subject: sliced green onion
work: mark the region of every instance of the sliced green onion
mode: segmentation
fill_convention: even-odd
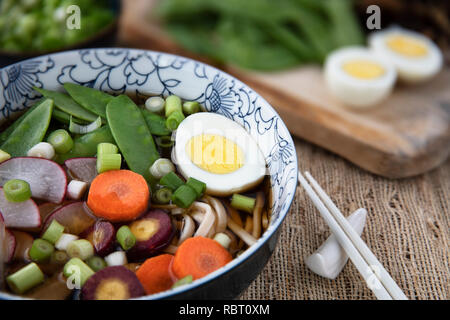
[[[22,268],[16,272],[8,276],[6,279],[9,286],[12,291],[17,294],[22,294],[32,288],[36,286],[44,281],[44,275],[36,263],[33,262]]]
[[[77,200],[81,199],[81,198],[86,191],[88,187],[88,183],[81,181],[75,180],[71,180],[67,187],[67,196],[71,199]]]
[[[32,260],[38,262],[44,262],[48,260],[51,256],[54,251],[54,246],[49,242],[43,239],[36,239],[35,241],[34,239],[32,246],[29,251],[29,255],[31,259]]]
[[[173,95],[166,97],[165,106],[165,116],[168,117],[174,112],[182,112],[182,108],[181,99],[177,96]]]
[[[101,127],[102,123],[102,120],[100,116],[94,121],[89,124],[85,125],[81,125],[76,123],[73,121],[73,117],[71,116],[70,118],[69,131],[73,133],[80,134],[85,134],[93,131]]]
[[[5,198],[9,201],[12,202],[20,202],[28,200],[31,196],[31,191],[30,186],[26,181],[18,179],[13,179],[6,182],[3,187],[4,191]]]
[[[55,219],[54,218],[42,236],[42,239],[46,240],[51,243],[54,244],[57,242],[63,233],[65,228]]]
[[[89,258],[94,255],[94,248],[90,241],[89,241],[85,239],[80,239],[78,240],[72,241],[67,247],[67,251],[68,255],[72,258],[80,258],[81,260],[85,260]]]
[[[63,273],[66,278],[70,278],[71,276],[75,276],[75,280],[79,280],[80,287],[84,285],[84,284],[89,278],[91,276],[94,274],[94,271],[85,263],[79,258],[71,258],[65,265],[63,271]]]
[[[163,111],[165,107],[165,102],[163,98],[156,96],[152,97],[149,97],[145,102],[145,107],[148,111],[156,113],[159,113]]]
[[[206,189],[206,184],[194,178],[190,177],[187,181],[186,184],[195,190],[197,194],[197,198],[201,197],[204,193]]]
[[[74,144],[73,140],[69,133],[65,130],[63,129],[59,129],[52,132],[47,139],[47,142],[51,144],[57,153],[62,154],[66,153],[72,149]]]
[[[200,111],[200,104],[196,101],[187,101],[183,103],[183,110],[184,114],[189,115],[196,113]]]
[[[177,129],[179,125],[185,118],[184,114],[180,111],[174,111],[167,117],[166,122],[166,126],[169,130],[173,131]]]
[[[174,144],[174,140],[173,142],[171,136],[161,136],[155,138],[155,141],[158,146],[162,148],[171,148]]]
[[[184,181],[174,172],[169,172],[160,179],[160,184],[167,187],[173,191],[177,189],[181,186],[184,185]]]
[[[40,142],[28,150],[27,155],[29,157],[36,157],[48,159],[50,160],[54,158],[55,154],[55,150],[51,144],[46,142]]]
[[[108,266],[116,266],[125,265],[128,263],[126,253],[123,251],[117,251],[110,254],[105,257],[105,262],[106,262]]]
[[[128,250],[132,248],[135,244],[136,242],[136,238],[132,232],[131,231],[129,227],[124,225],[125,226],[120,227],[117,232],[116,235],[117,240],[121,246],[124,250]]]
[[[160,204],[168,204],[170,201],[173,193],[171,192],[173,191],[166,187],[156,190],[155,195],[155,201]]]
[[[91,256],[86,262],[89,267],[95,272],[96,272],[106,267],[107,265],[103,258],[102,258],[98,256]]]
[[[69,259],[69,257],[66,251],[58,250],[53,252],[50,258],[50,263],[62,265],[66,263]]]
[[[223,233],[218,233],[214,236],[214,240],[218,242],[226,249],[228,249],[230,245],[231,241],[231,239],[227,234]]]
[[[179,207],[184,208],[188,208],[197,198],[197,194],[195,190],[187,185],[182,185],[173,193],[172,198],[172,202],[176,204]]]
[[[188,275],[178,280],[173,284],[172,288],[175,288],[192,283],[193,282],[193,278],[192,275]]]
[[[168,159],[164,158],[160,158],[154,162],[150,168],[150,174],[154,177],[158,179],[160,179],[164,176],[170,172],[174,172],[175,171],[175,167],[172,162]]]
[[[118,152],[118,148],[115,144],[109,143],[99,143],[97,146],[97,155],[104,154],[117,154]]]
[[[121,154],[101,154],[97,155],[97,173],[101,173],[112,170],[118,170],[121,168],[121,164],[122,160]]]
[[[1,163],[11,158],[11,155],[8,153],[0,149],[0,163]]]
[[[78,236],[70,234],[64,233],[63,233],[55,244],[56,249],[66,251],[69,244],[73,241],[77,240],[78,238]]]
[[[253,198],[245,196],[238,194],[233,194],[230,205],[234,208],[240,210],[250,213],[252,213],[254,209],[256,200]]]

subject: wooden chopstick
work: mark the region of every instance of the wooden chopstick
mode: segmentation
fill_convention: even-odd
[[[392,300],[392,297],[386,289],[381,283],[376,275],[372,270],[356,248],[348,237],[322,202],[319,197],[304,178],[300,172],[298,172],[298,180],[305,190],[317,208],[346,253],[355,265],[357,269],[366,282],[367,283],[371,282],[370,288],[378,299],[387,300]]]
[[[332,215],[343,230],[345,232],[364,259],[372,268],[376,268],[377,272],[377,276],[386,289],[391,295],[394,300],[407,300],[406,296],[400,288],[366,244],[351,226],[337,207],[309,172],[305,172],[305,175],[317,193],[322,199]]]

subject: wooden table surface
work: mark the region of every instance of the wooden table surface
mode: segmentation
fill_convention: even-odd
[[[365,207],[368,211],[367,221],[362,237],[377,257],[410,299],[449,299],[449,226],[450,192],[450,160],[433,171],[416,177],[400,180],[390,180],[368,173],[337,156],[302,140],[295,139],[300,170],[309,170],[346,216],[359,207]],[[336,280],[325,279],[311,272],[304,263],[306,257],[318,248],[329,235],[329,229],[300,186],[290,212],[284,222],[278,245],[270,261],[260,275],[241,296],[241,299],[371,299],[375,298],[365,284],[353,264],[349,262]]]

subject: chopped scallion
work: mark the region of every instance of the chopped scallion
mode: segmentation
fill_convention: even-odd
[[[32,262],[14,273],[8,276],[6,279],[9,286],[12,291],[17,294],[22,294],[28,290],[43,282],[44,280],[44,275],[36,263]]]
[[[174,112],[182,112],[182,106],[181,99],[177,96],[173,95],[166,97],[165,106],[165,116],[168,117]]]
[[[172,288],[175,288],[192,283],[193,282],[193,278],[192,275],[188,275],[178,280],[173,284]]]
[[[156,190],[155,195],[155,201],[160,204],[168,204],[170,201],[173,193],[172,192],[169,188],[166,187]]]
[[[71,241],[67,247],[67,251],[68,255],[72,258],[77,257],[75,258],[80,258],[81,260],[85,260],[94,255],[94,248],[92,244],[88,240],[84,239],[78,239],[80,240]]]
[[[116,235],[117,240],[121,246],[124,250],[128,250],[132,248],[135,244],[136,242],[136,238],[132,232],[131,231],[129,227],[124,225],[125,226],[120,227],[117,232]]]
[[[197,198],[197,194],[195,190],[189,186],[187,185],[183,185],[176,189],[172,196],[172,202],[176,204],[178,206],[182,208],[188,208]]]
[[[42,239],[46,240],[51,243],[54,244],[59,240],[64,231],[64,226],[63,226],[55,219],[54,218],[42,236]]]
[[[187,101],[183,103],[183,110],[184,114],[189,115],[196,113],[200,111],[200,104],[196,101]]]
[[[72,138],[68,132],[63,129],[59,129],[52,132],[47,139],[47,142],[51,144],[57,153],[62,154],[64,154],[70,151],[73,147],[74,143]]]
[[[89,124],[85,125],[81,125],[76,123],[73,121],[73,117],[71,116],[70,118],[69,131],[73,133],[80,134],[85,134],[93,131],[101,127],[102,123],[102,120],[100,116],[94,121]]]
[[[95,272],[96,272],[106,267],[107,265],[103,258],[102,258],[98,256],[93,256],[86,261],[86,262],[89,267]]]
[[[146,100],[145,105],[145,107],[148,111],[156,113],[159,113],[163,111],[165,107],[165,102],[163,98],[156,96],[152,97],[150,97]]]
[[[38,262],[44,262],[48,260],[51,256],[54,251],[54,246],[49,242],[43,239],[35,239],[33,242],[32,246],[29,251],[29,255],[31,259],[32,260]]]
[[[168,173],[160,179],[160,184],[167,187],[173,191],[177,189],[181,186],[184,185],[184,181],[174,172],[170,172]]]
[[[70,278],[73,276],[76,278],[71,280],[79,281],[80,288],[76,289],[80,289],[89,278],[91,276],[94,274],[94,271],[85,263],[79,258],[71,258],[65,265],[63,271],[63,273],[66,278]]]
[[[177,129],[179,125],[185,118],[184,114],[180,111],[174,111],[167,117],[166,122],[166,126],[169,130],[173,131]]]
[[[28,200],[31,196],[31,191],[30,186],[26,181],[18,179],[13,179],[6,182],[3,187],[4,193],[6,200],[10,201],[11,202],[20,202]]]
[[[250,213],[252,213],[254,209],[256,200],[253,198],[245,196],[238,194],[233,194],[230,205],[234,208],[240,210]]]
[[[150,174],[154,177],[158,179],[160,179],[164,176],[170,172],[174,172],[175,171],[175,167],[172,162],[168,159],[164,158],[160,158],[154,162],[150,168]]]
[[[115,144],[109,143],[99,143],[97,146],[97,155],[104,154],[117,154],[118,152],[118,148]]]
[[[198,198],[202,196],[204,193],[206,189],[206,184],[194,178],[190,177],[187,181],[186,184],[195,190]]]
[[[112,170],[119,170],[121,166],[122,159],[121,154],[98,154],[97,157],[97,173],[101,173]]]

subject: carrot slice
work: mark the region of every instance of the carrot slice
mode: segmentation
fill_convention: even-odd
[[[147,294],[152,294],[168,290],[172,287],[176,280],[171,274],[170,269],[173,260],[173,256],[169,254],[163,254],[158,256],[147,259],[138,269],[136,272],[136,275],[143,286]]]
[[[194,279],[198,279],[216,270],[225,265],[232,260],[231,254],[222,246],[216,241],[208,238],[197,236],[186,240],[179,246],[175,254],[172,268],[174,273],[178,278],[182,278],[191,274]]]
[[[89,207],[96,216],[113,222],[128,221],[136,218],[147,209],[150,195],[149,189],[146,180],[140,175],[129,170],[112,170],[100,174],[92,181],[89,192],[87,203]]]

